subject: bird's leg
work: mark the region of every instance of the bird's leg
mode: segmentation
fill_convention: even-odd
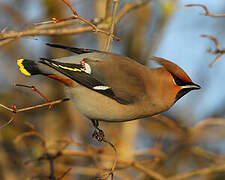
[[[100,142],[103,140],[105,135],[104,134],[103,129],[102,131],[99,127],[99,123],[98,120],[91,120],[95,129],[92,135],[93,139],[94,138]]]

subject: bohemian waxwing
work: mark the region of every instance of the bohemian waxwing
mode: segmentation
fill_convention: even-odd
[[[62,48],[76,53],[77,55],[55,59],[54,60],[43,58],[38,61],[23,59],[18,60],[17,63],[22,73],[28,76],[41,74],[57,80],[65,84],[70,91],[71,98],[77,110],[90,119],[91,119],[95,126],[98,126],[98,121],[115,122],[129,121],[154,115],[167,110],[180,98],[192,90],[200,89],[199,85],[193,83],[187,74],[177,65],[163,58],[153,57],[152,60],[163,66],[158,68],[148,68],[127,57],[121,56],[117,54],[94,50],[69,47],[53,44],[46,44],[49,46],[57,48]]]

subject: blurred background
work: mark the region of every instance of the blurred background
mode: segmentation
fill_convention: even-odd
[[[104,130],[107,139],[114,144],[118,152],[118,161],[114,173],[114,179],[142,180],[159,179],[225,179],[225,153],[225,85],[224,77],[225,57],[221,58],[211,69],[208,65],[217,57],[208,53],[207,48],[215,49],[213,42],[206,38],[200,38],[201,34],[213,35],[220,42],[221,48],[225,47],[224,33],[225,23],[225,17],[214,18],[198,14],[204,11],[199,7],[184,7],[185,4],[202,3],[206,5],[210,12],[217,14],[225,13],[225,0],[151,0],[119,0],[118,14],[135,3],[142,4],[128,12],[115,27],[115,35],[122,39],[118,42],[114,40],[112,44],[112,52],[131,57],[143,64],[151,66],[150,56],[158,56],[171,60],[184,69],[194,82],[200,85],[203,89],[189,93],[177,102],[169,111],[154,117],[137,121],[122,123],[100,123],[100,127]],[[115,158],[113,149],[106,143],[100,143],[90,137],[93,131],[92,123],[75,110],[72,103],[68,101],[54,106],[50,109],[46,107],[16,114],[16,118],[8,125],[0,129],[0,180],[23,179],[92,179],[107,174],[112,166]],[[1,44],[0,49],[0,104],[7,106],[15,105],[18,109],[44,103],[43,99],[36,93],[30,89],[21,87],[14,87],[15,83],[35,86],[51,100],[67,97],[61,84],[53,80],[42,77],[25,77],[20,73],[16,64],[16,60],[21,58],[38,59],[42,57],[53,58],[67,56],[72,54],[62,50],[48,47],[44,43],[56,43],[71,46],[104,50],[107,35],[91,32],[85,32],[72,35],[40,35],[17,38],[9,43]],[[71,10],[60,0],[0,0],[0,36],[13,30],[18,32],[35,28],[44,29],[45,25],[34,25],[35,23],[48,21],[54,18],[66,18],[72,15]],[[111,14],[106,15],[106,3],[113,4],[108,0],[68,0],[79,15],[99,25],[106,24],[105,30],[109,29]],[[13,114],[0,107],[0,127],[8,122]],[[88,25],[72,20],[65,26],[56,28],[76,28]],[[53,172],[50,167],[55,168]]]

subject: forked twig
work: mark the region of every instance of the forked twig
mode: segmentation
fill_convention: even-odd
[[[15,84],[15,86],[24,87],[32,89],[33,91],[37,93],[47,101],[49,102],[46,103],[37,105],[24,108],[18,109],[17,109],[15,105],[12,105],[11,108],[6,106],[2,104],[0,104],[0,108],[1,107],[15,114],[11,117],[9,121],[1,126],[0,125],[0,129],[5,127],[11,123],[15,118],[16,113],[23,112],[31,110],[38,108],[45,107],[45,106],[49,106],[50,109],[53,105],[61,103],[69,100],[69,98],[66,98],[58,100],[52,101],[45,96],[42,92],[38,90],[35,86],[31,86],[19,84]]]
[[[201,37],[206,38],[208,38],[213,41],[215,45],[215,49],[214,51],[210,49],[207,50],[210,54],[217,55],[215,59],[209,64],[209,67],[212,68],[215,63],[225,54],[225,48],[220,48],[220,46],[218,40],[213,36],[203,34],[202,36],[201,34]]]
[[[2,104],[0,104],[0,108],[1,107],[15,114],[20,112],[23,112],[31,110],[38,108],[44,107],[47,106],[51,107],[56,104],[57,104],[70,100],[69,98],[65,98],[63,99],[57,100],[50,102],[42,104],[37,105],[24,108],[19,109],[15,108],[17,107],[13,105],[12,108],[10,108]],[[5,124],[1,126],[0,125],[0,129],[5,127],[11,123],[15,118],[15,115],[12,117],[11,117],[9,121]]]
[[[60,22],[74,19],[78,19],[83,22],[87,24],[92,27],[95,32],[98,32],[103,33],[110,36],[118,41],[120,41],[120,38],[119,38],[114,35],[112,35],[108,32],[100,29],[95,25],[86,19],[78,15],[76,11],[75,11],[71,5],[67,0],[63,0],[66,5],[72,10],[73,14],[73,16],[67,18],[61,19],[52,18],[55,23],[56,23]]]
[[[41,92],[34,86],[31,86],[19,84],[15,84],[15,86],[29,88],[33,90],[33,91],[37,93],[42,97],[48,102],[51,102],[51,100],[49,99]]]
[[[115,156],[113,164],[111,169],[110,172],[108,172],[104,175],[103,176],[101,179],[101,180],[105,180],[109,177],[111,176],[111,180],[113,180],[114,174],[112,173],[114,173],[118,158],[118,154],[115,146],[110,142],[104,138],[103,139],[102,141],[110,145],[113,149],[115,153]]]

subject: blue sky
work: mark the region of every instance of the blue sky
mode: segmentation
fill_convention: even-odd
[[[208,39],[199,37],[202,34],[208,34],[217,37],[222,47],[225,47],[224,34],[224,24],[225,18],[215,18],[199,15],[199,13],[203,11],[200,7],[184,7],[185,4],[192,3],[202,3],[208,6],[209,10],[213,13],[225,13],[224,6],[225,8],[225,1],[221,0],[197,0],[180,0],[178,3],[178,8],[169,22],[164,34],[163,41],[155,55],[172,60],[184,69],[189,74],[193,81],[200,85],[202,89],[198,91],[194,91],[187,95],[172,108],[171,112],[179,114],[179,110],[185,108],[186,111],[183,117],[190,117],[188,116],[193,109],[194,113],[194,120],[200,120],[205,117],[217,108],[221,103],[225,106],[225,56],[220,59],[211,70],[208,66],[213,60],[216,57],[206,52],[208,48],[214,48],[214,44]]]

